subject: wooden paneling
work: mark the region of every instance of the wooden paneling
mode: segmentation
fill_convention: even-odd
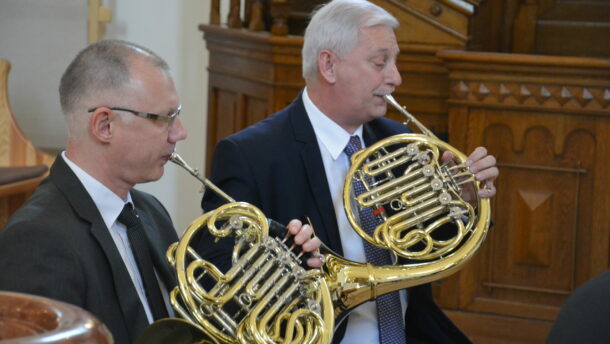
[[[468,152],[483,144],[497,157],[501,175],[497,182],[497,195],[493,200],[493,219],[495,223],[481,253],[462,272],[441,283],[436,291],[440,305],[455,311],[449,314],[473,338],[486,338],[486,342],[536,343],[542,341],[566,298],[576,287],[608,268],[610,240],[608,228],[610,196],[607,191],[610,179],[606,166],[610,163],[608,140],[610,132],[610,60],[598,59],[456,52],[439,52],[448,67],[451,91],[449,102],[449,129],[451,144]],[[508,333],[504,330],[517,320],[524,333]],[[486,328],[479,323],[483,316],[494,316]]]
[[[300,51],[303,37],[291,37],[273,36],[266,32],[251,32],[244,29],[229,29],[215,25],[201,25],[199,29],[204,32],[207,47],[210,51],[209,74],[209,93],[207,149],[207,171],[216,143],[221,139],[261,120],[284,107],[292,101],[304,85],[301,75],[301,62]]]
[[[546,3],[541,1],[535,24],[535,41],[534,50],[530,53],[578,56],[599,56],[610,57],[610,2],[603,0],[547,0]]]
[[[468,39],[468,19],[473,12],[474,6],[462,1],[448,1],[442,0],[438,1],[418,0],[371,0],[394,15],[401,24],[396,33],[398,41],[413,44],[421,44],[429,46],[464,46]]]
[[[469,335],[470,339],[477,344],[504,344],[527,343],[544,343],[549,330],[548,326],[548,322],[537,321],[529,319],[509,318],[501,317],[492,315],[465,313],[457,311],[445,311],[460,329]]]
[[[602,0],[499,0],[482,2],[475,12],[471,24],[472,39],[468,45],[468,50],[482,51],[571,56],[610,57],[610,2]]]

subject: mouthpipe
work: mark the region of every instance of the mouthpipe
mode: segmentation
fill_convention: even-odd
[[[210,189],[230,203],[231,203],[236,201],[228,195],[208,179],[201,176],[197,170],[189,166],[180,156],[177,152],[173,152],[170,156],[170,161],[183,168],[202,183],[206,187]]]
[[[406,108],[398,103],[391,94],[387,94],[382,97],[386,100],[386,102],[390,104],[404,116],[408,119],[405,125],[411,122],[425,135],[430,137],[437,138],[431,131],[420,122],[410,113],[406,109]]]
[[[197,170],[189,166],[181,157],[177,152],[173,152],[170,156],[170,161],[184,169],[201,182],[204,186],[209,188],[230,203],[236,202],[233,198],[228,195],[208,179],[201,176]],[[293,245],[292,236],[288,236],[288,229],[287,227],[272,219],[268,218],[269,230],[269,234],[274,237],[283,238],[288,237],[286,244],[289,248]],[[306,263],[308,258],[314,257],[311,252],[304,252],[303,256],[301,257],[304,267],[307,267]],[[297,255],[301,252],[301,247],[296,245],[293,249]],[[324,245],[321,246],[321,251],[331,251]]]

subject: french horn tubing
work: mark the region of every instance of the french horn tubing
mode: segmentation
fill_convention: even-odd
[[[479,184],[465,164],[467,157],[461,152],[439,139],[416,119],[390,95],[385,95],[386,100],[410,121],[422,132],[391,136],[353,154],[344,187],[344,206],[348,220],[359,235],[373,245],[389,250],[394,256],[395,265],[383,266],[354,262],[343,258],[323,246],[324,264],[321,269],[304,270],[301,266],[301,256],[292,252],[283,235],[270,235],[270,222],[259,209],[250,204],[234,200],[188,165],[175,152],[170,160],[185,169],[228,202],[192,222],[179,241],[170,247],[166,256],[176,272],[178,285],[170,294],[172,306],[183,319],[169,319],[158,321],[145,331],[142,343],[178,343],[172,328],[186,339],[179,343],[331,343],[334,325],[345,318],[352,308],[387,293],[441,279],[457,271],[478,251],[488,231],[490,220],[490,200],[478,197]],[[235,243],[232,256],[232,267],[225,273],[198,255],[190,245],[196,234],[206,229],[216,238],[234,237]],[[370,208],[379,219],[379,224],[371,234],[365,231],[357,221],[360,208]],[[476,201],[471,204],[462,199],[462,189],[470,187],[476,196]],[[357,179],[364,184],[366,191],[356,196],[352,186]],[[443,151],[450,151],[454,157],[446,162],[439,162]],[[162,341],[162,333],[172,333],[167,341]]]
[[[334,319],[332,300],[329,288],[321,270],[316,269],[306,270],[301,265],[301,253],[295,253],[290,239],[286,239],[286,228],[269,219],[256,207],[244,202],[237,202],[187,164],[176,152],[169,159],[186,170],[204,185],[225,199],[227,203],[198,217],[190,224],[177,243],[171,244],[165,257],[175,270],[178,284],[170,293],[170,304],[181,317],[158,320],[143,331],[136,344],[228,343],[330,343],[333,335]],[[199,256],[191,246],[201,231],[208,231],[217,239],[232,237],[235,242],[231,259],[232,267],[223,273],[214,265]]]

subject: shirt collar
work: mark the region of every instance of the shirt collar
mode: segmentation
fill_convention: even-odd
[[[129,192],[125,200],[122,199],[104,185],[82,169],[68,158],[65,153],[65,150],[60,154],[64,160],[80,181],[94,202],[98,210],[101,215],[106,227],[110,229],[115,222],[126,203],[133,203]]]
[[[356,135],[360,138],[361,144],[363,143],[362,137],[363,125],[359,126],[357,130],[352,134],[350,134],[318,109],[309,97],[307,92],[307,88],[305,88],[302,95],[304,106],[317,138],[321,144],[325,146],[333,159],[336,161],[347,145],[351,136]]]

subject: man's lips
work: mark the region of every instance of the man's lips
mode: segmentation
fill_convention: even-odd
[[[165,163],[169,161],[171,156],[171,152],[170,154],[164,155],[162,157],[162,161],[163,159]]]
[[[380,97],[384,97],[386,95],[391,95],[394,91],[394,89],[389,89],[391,90],[383,91],[377,91],[373,92],[373,95]]]

